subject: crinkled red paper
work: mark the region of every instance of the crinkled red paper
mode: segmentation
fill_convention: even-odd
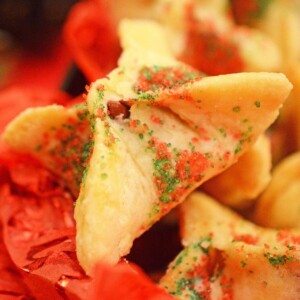
[[[29,291],[22,279],[22,278],[18,270],[11,260],[2,239],[2,230],[0,233],[0,275],[1,273],[0,282],[0,297],[2,300],[17,299],[32,299]]]
[[[165,292],[165,291],[154,285],[152,281],[142,272],[140,268],[132,264],[121,263],[116,266],[109,266],[100,264],[95,267],[95,277],[93,285],[91,289],[90,300],[118,300],[122,299],[139,300],[171,300],[175,298]]]
[[[56,177],[50,173],[37,163],[28,157],[10,154],[1,156],[6,160],[1,162],[6,168],[6,174],[0,191],[1,203],[1,210],[0,214],[3,226],[3,239],[12,260],[19,269],[19,271],[34,297],[38,299],[59,299],[67,296],[67,299],[84,299],[90,282],[76,260],[75,241],[75,223],[73,217],[73,200],[70,194],[60,187]],[[75,283],[80,280],[80,284]]]
[[[64,26],[64,34],[65,40],[70,50],[77,65],[81,70],[89,81],[94,81],[99,78],[106,76],[117,64],[117,60],[121,52],[115,28],[116,27],[107,6],[103,0],[103,2],[90,0],[77,3],[71,10]]]

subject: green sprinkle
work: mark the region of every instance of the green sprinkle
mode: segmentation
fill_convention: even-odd
[[[240,112],[240,106],[235,106],[232,108],[233,112],[237,112],[236,113]]]
[[[82,175],[82,182],[84,185],[88,172],[88,167],[84,169]]]
[[[227,137],[226,130],[223,128],[219,128],[219,132],[221,133],[223,137]]]
[[[103,88],[97,88],[97,91],[99,100],[102,100],[104,96],[104,88],[103,90],[104,86]]]
[[[235,154],[237,154],[242,151],[242,147],[239,145],[235,148],[234,153]]]
[[[257,102],[256,100],[255,105],[257,108],[260,108],[261,104],[258,100]]]
[[[148,133],[149,136],[152,136],[154,132],[153,130],[149,130]]]
[[[263,281],[263,283],[266,287],[268,283],[267,282],[267,281]]]
[[[42,148],[42,145],[37,145],[39,146],[36,146],[35,150],[36,152],[40,152]]]
[[[102,180],[104,180],[109,176],[105,173],[101,173],[100,177],[101,177]]]
[[[211,246],[211,242],[212,240],[210,236],[205,236],[207,237],[204,237],[197,243],[192,246],[195,248],[199,248],[203,253],[207,255],[209,251],[209,247]]]
[[[177,257],[174,263],[171,268],[174,269],[179,265],[182,263],[183,259],[187,254],[187,249],[189,248],[187,248],[183,250]]]
[[[149,218],[151,218],[151,219],[157,215],[160,211],[160,206],[156,203],[155,203],[152,208],[151,212],[149,214]]]
[[[272,255],[269,252],[264,254],[264,257],[266,257],[271,265],[274,267],[276,267],[280,265],[284,265],[286,262],[294,260],[293,259],[293,258],[286,255]]]

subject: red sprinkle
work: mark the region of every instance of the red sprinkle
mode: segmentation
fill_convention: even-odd
[[[246,243],[246,244],[255,245],[257,244],[259,239],[258,238],[258,237],[248,234],[243,234],[241,235],[234,235],[234,240],[236,241],[240,241]]]
[[[187,12],[187,41],[185,50],[181,56],[180,59],[195,68],[209,75],[216,75],[241,72],[244,68],[244,63],[238,46],[231,37],[231,34],[226,35],[220,34],[213,24],[210,22],[197,20],[193,15],[193,8],[191,5]]]

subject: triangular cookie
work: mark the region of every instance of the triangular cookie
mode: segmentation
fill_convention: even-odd
[[[129,252],[134,239],[141,234],[175,206],[184,200],[188,194],[206,180],[219,173],[236,161],[241,154],[253,144],[258,136],[274,121],[278,114],[278,110],[290,91],[291,85],[283,74],[257,73],[237,74],[212,77],[205,77],[192,69],[176,61],[164,52],[147,51],[142,42],[131,46],[130,38],[123,38],[125,50],[120,61],[120,67],[104,79],[98,80],[91,85],[87,99],[90,113],[95,116],[94,133],[94,148],[77,203],[75,213],[78,228],[77,241],[78,256],[83,266],[89,271],[92,264],[101,259],[114,263]],[[155,31],[159,27],[151,22],[124,21],[120,31],[129,35],[133,29],[146,33],[152,25]],[[152,43],[164,42],[153,38]]]
[[[245,300],[256,299],[264,299],[268,300],[279,299],[297,299],[299,295],[299,266],[300,262],[299,247],[300,234],[299,230],[292,231],[284,230],[280,231],[262,228],[244,219],[204,194],[195,192],[181,205],[181,215],[182,225],[181,229],[182,239],[185,249],[173,260],[159,284],[178,299],[241,299]]]
[[[59,105],[53,105],[49,106],[36,108],[29,108],[23,112],[6,127],[3,137],[7,144],[14,150],[18,152],[30,154],[63,179],[63,183],[72,191],[74,198],[78,196],[82,176],[87,160],[90,155],[90,149],[93,142],[90,138],[90,133],[89,114],[86,105],[78,105],[71,108],[66,108]]]

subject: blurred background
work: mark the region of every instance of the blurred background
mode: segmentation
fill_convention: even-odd
[[[63,85],[63,81],[66,74],[71,67],[71,56],[62,39],[61,32],[62,26],[67,15],[71,7],[78,1],[74,0],[0,0],[0,88],[10,85],[38,86],[53,90]]]

